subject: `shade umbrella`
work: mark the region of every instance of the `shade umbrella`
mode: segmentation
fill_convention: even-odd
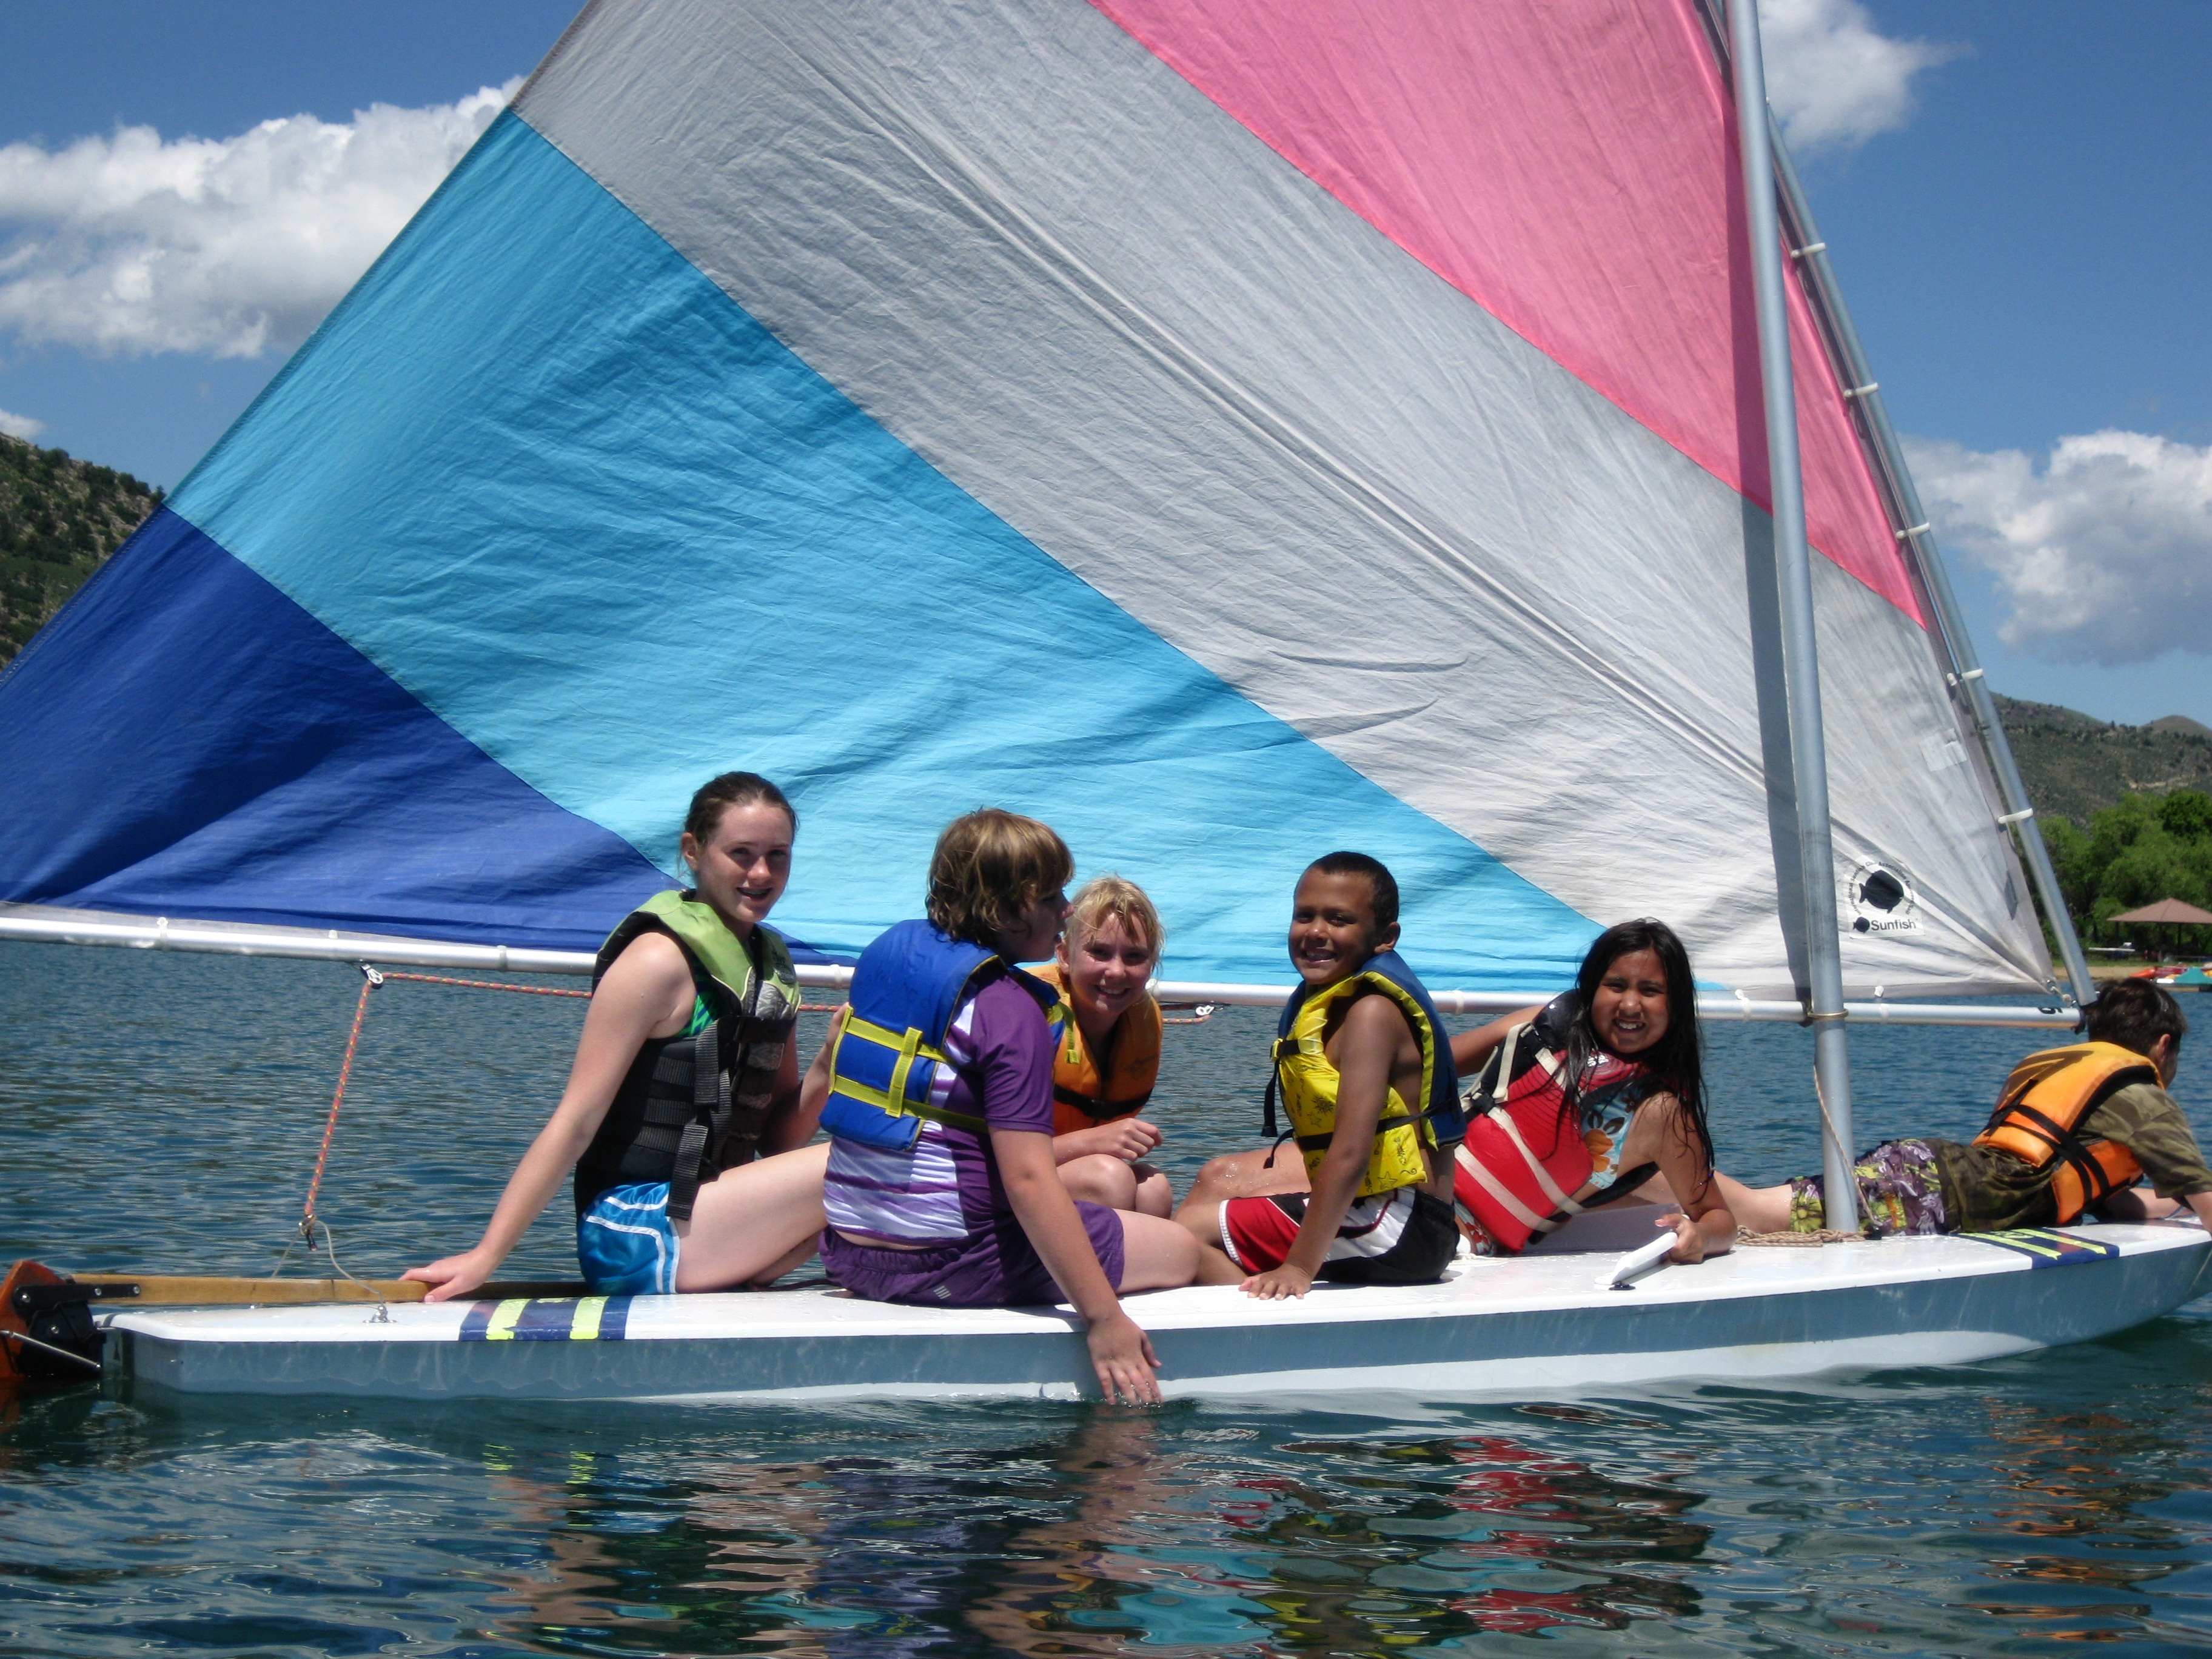
[[[2161,926],[2183,925],[2212,925],[2212,914],[2170,896],[2131,911],[2116,915],[2108,921],[2121,923],[2149,923]]]

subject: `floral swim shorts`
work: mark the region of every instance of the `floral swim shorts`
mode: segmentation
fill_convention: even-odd
[[[1863,1230],[1915,1236],[1950,1232],[1936,1155],[1925,1141],[1911,1139],[1886,1142],[1863,1154],[1854,1165]],[[1826,1225],[1822,1177],[1808,1176],[1791,1181],[1791,1231],[1819,1231]]]

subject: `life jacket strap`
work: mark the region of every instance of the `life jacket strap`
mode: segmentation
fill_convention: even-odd
[[[710,1020],[694,1039],[693,1117],[682,1130],[671,1176],[667,1212],[672,1221],[686,1221],[691,1217],[702,1170],[710,1157],[717,1156],[730,1113],[730,1077],[720,1062],[720,1020]]]
[[[984,1117],[954,1112],[905,1098],[908,1080],[917,1060],[950,1065],[949,1058],[941,1049],[923,1041],[921,1031],[914,1027],[898,1033],[848,1012],[836,1040],[839,1047],[850,1036],[897,1052],[888,1089],[879,1090],[844,1075],[837,1070],[834,1048],[832,1055],[833,1091],[893,1116],[908,1115],[981,1134],[988,1127]]]
[[[1147,1090],[1143,1094],[1124,1100],[1109,1100],[1102,1096],[1089,1096],[1055,1083],[1054,1089],[1054,1100],[1083,1112],[1095,1121],[1102,1121],[1141,1109],[1148,1103],[1152,1091]]]
[[[1403,1112],[1378,1119],[1374,1133],[1378,1136],[1397,1127],[1419,1122],[1425,1115]],[[1324,1151],[1333,1145],[1334,1131],[1317,1134],[1296,1136],[1296,1141],[1301,1151]]]
[[[1455,1161],[1491,1198],[1534,1234],[1549,1231],[1558,1223],[1552,1218],[1538,1215],[1522,1202],[1462,1144],[1455,1154]]]
[[[2106,1144],[2103,1140],[2087,1142],[2071,1139],[2057,1149],[2057,1158],[2074,1174],[2081,1188],[2079,1206],[2074,1206],[2075,1215],[2103,1201],[2124,1183],[2115,1180],[2113,1174],[2095,1154],[2095,1148]],[[2062,1214],[2058,1224],[2065,1224],[2075,1217]]]
[[[1528,1146],[1510,1114],[1497,1114],[1497,1123],[1523,1159],[1541,1188],[1558,1210],[1571,1214],[1579,1212],[1582,1206],[1559,1188],[1547,1170]]]
[[[1488,1111],[1501,1103],[1512,1080],[1512,1063],[1522,1037],[1530,1028],[1526,1023],[1510,1027],[1498,1047],[1494,1050],[1468,1091],[1462,1106],[1468,1108],[1470,1118]]]
[[[2076,1143],[2072,1131],[2024,1101],[2016,1101],[1998,1114],[2004,1121],[1999,1127],[2012,1127],[2048,1143],[2051,1152],[2063,1156]]]
[[[1463,1141],[1455,1151],[1455,1163],[1492,1199],[1536,1237],[1554,1230],[1585,1207],[1559,1187],[1549,1170],[1528,1144],[1510,1109],[1491,1109],[1481,1115],[1481,1121],[1497,1127],[1514,1149],[1553,1207],[1550,1215],[1538,1215],[1514,1194]],[[1511,1058],[1527,1026],[1513,1027],[1494,1060],[1498,1070],[1490,1076],[1493,1082],[1510,1079]]]

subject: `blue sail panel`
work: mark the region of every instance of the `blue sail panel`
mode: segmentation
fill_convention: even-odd
[[[1112,867],[1148,885],[1167,915],[1175,976],[1280,980],[1290,888],[1310,858],[1345,845],[1384,858],[1406,889],[1407,952],[1438,983],[1491,987],[1561,978],[1596,928],[1459,834],[1399,800],[1146,628],[946,479],[773,337],[650,228],[512,114],[502,118],[384,258],[172,501],[173,508],[384,678],[378,708],[399,695],[579,836],[571,854],[514,846],[507,939],[548,938],[585,913],[602,925],[668,869],[685,799],[703,777],[735,766],[764,771],[793,793],[803,815],[795,876],[776,921],[824,949],[848,952],[920,905],[929,847],[945,819],[984,802],[1037,814],[1063,832],[1085,871]],[[408,818],[465,847],[502,809],[429,790],[403,766],[380,770],[336,742],[331,763],[284,777],[239,776],[224,837],[142,854],[131,870],[174,864],[267,917],[345,912],[349,927],[421,925],[420,902],[398,899],[374,827]],[[77,888],[113,908],[159,890],[136,878]],[[48,750],[41,766],[105,765],[97,749]],[[231,762],[186,744],[182,767],[220,776]],[[172,712],[153,697],[145,710],[156,744]],[[312,751],[325,727],[304,717],[298,745]]]
[[[550,802],[438,719],[345,642],[177,514],[159,510],[0,678],[0,774],[12,780],[10,810],[0,817],[0,897],[80,908],[344,929],[557,949],[593,949],[614,917],[666,881],[623,840]]]

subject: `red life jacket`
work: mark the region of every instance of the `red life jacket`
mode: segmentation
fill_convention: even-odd
[[[1570,1109],[1564,1087],[1565,1029],[1574,1012],[1568,998],[1550,1004],[1531,1025],[1513,1029],[1470,1093],[1470,1126],[1455,1157],[1455,1198],[1483,1238],[1501,1253],[1516,1253],[1588,1206],[1573,1196],[1598,1172],[1598,1157],[1609,1158],[1615,1149],[1602,1132],[1583,1127],[1592,1112],[1617,1100],[1630,1109],[1651,1089],[1650,1068],[1601,1049],[1581,1079],[1577,1109]],[[1615,1182],[1589,1201],[1600,1204],[1639,1183]],[[1498,1098],[1500,1075],[1506,1079],[1503,1101]]]

